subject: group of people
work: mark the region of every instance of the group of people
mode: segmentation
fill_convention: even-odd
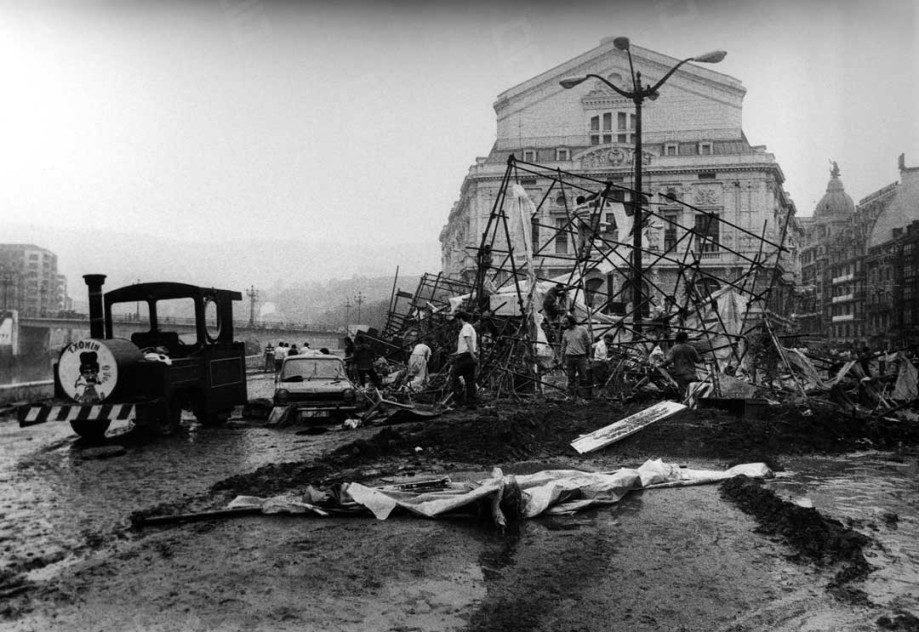
[[[279,342],[275,347],[269,342],[266,346],[264,351],[265,365],[264,370],[267,372],[280,370],[282,364],[284,359],[289,356],[306,355],[316,352],[310,348],[310,343],[305,341],[299,349],[295,343]],[[327,348],[322,348],[317,352],[325,354],[331,354]]]
[[[471,317],[468,312],[460,310],[454,315],[461,326],[455,352],[451,354],[453,361],[451,373],[451,383],[455,396],[455,402],[471,410],[477,407],[475,375],[478,361],[478,335],[471,322]],[[363,387],[370,386],[378,388],[383,386],[382,377],[377,369],[377,364],[381,360],[373,349],[371,342],[363,332],[359,332],[352,340],[349,336],[344,339],[345,362],[349,375],[355,383]],[[410,391],[418,392],[426,387],[429,381],[429,371],[428,366],[434,353],[426,337],[422,336],[417,339],[411,350],[404,374],[399,383]]]
[[[574,315],[568,314],[566,318],[566,327],[561,336],[560,355],[566,370],[568,394],[573,400],[589,395],[593,386],[593,376],[589,368],[589,360],[593,360],[595,367],[605,367],[611,359],[610,350],[613,343],[613,336],[607,333],[592,344],[587,328],[578,322]],[[665,354],[658,343],[654,345],[648,356],[648,363],[668,369],[670,375],[678,385],[682,395],[686,395],[690,384],[698,380],[696,365],[702,361],[700,354],[688,341],[688,335],[684,330],[676,334],[675,343]],[[604,376],[606,371],[600,371]]]

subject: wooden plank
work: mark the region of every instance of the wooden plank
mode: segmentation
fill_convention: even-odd
[[[680,403],[669,401],[664,401],[587,435],[580,437],[571,443],[572,447],[581,454],[595,450],[620,440],[658,421],[687,408],[688,407]]]

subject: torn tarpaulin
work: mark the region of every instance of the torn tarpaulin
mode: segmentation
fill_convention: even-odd
[[[340,500],[343,506],[356,505],[366,508],[378,519],[385,520],[398,507],[420,516],[432,518],[456,512],[485,501],[495,505],[505,497],[507,488],[520,488],[520,517],[531,518],[544,514],[569,514],[591,506],[616,503],[631,490],[713,483],[742,474],[757,478],[773,476],[771,470],[763,463],[742,464],[726,470],[697,470],[680,468],[657,459],[647,461],[637,469],[623,468],[613,472],[598,473],[573,470],[549,470],[527,475],[505,476],[500,469],[495,469],[489,478],[473,483],[452,483],[444,490],[417,492],[407,491],[393,487],[370,487],[355,482],[343,486]],[[496,515],[495,522],[500,524],[502,516]],[[279,503],[271,503],[272,508],[276,511]]]

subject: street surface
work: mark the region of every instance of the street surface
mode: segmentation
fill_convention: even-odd
[[[295,428],[271,429],[259,421],[236,419],[223,427],[201,428],[188,417],[177,436],[145,443],[122,441],[126,454],[87,460],[84,447],[65,424],[19,429],[15,422],[0,422],[0,536],[5,568],[26,569],[26,582],[6,585],[11,598],[0,624],[2,630],[278,630],[604,630],[642,631],[873,630],[880,611],[837,601],[823,589],[830,576],[819,568],[791,561],[784,543],[755,534],[756,522],[720,498],[717,486],[652,490],[627,496],[620,504],[574,516],[533,520],[502,534],[488,522],[397,517],[384,522],[365,517],[323,518],[256,516],[133,530],[125,528],[131,512],[209,494],[213,484],[275,462],[309,461],[346,442],[371,435],[375,428],[297,436]],[[271,383],[261,378],[250,387],[251,397],[261,396]]]

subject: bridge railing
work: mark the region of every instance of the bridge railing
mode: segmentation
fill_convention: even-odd
[[[233,320],[234,329],[283,330],[292,331],[315,332],[346,335],[346,333],[342,327],[331,326],[326,324],[294,322],[260,322],[252,324],[247,320]],[[89,323],[88,315],[75,312],[58,312],[51,314],[25,316],[20,320],[55,320],[84,322]],[[161,324],[174,324],[192,327],[197,323],[194,317],[180,317],[164,316],[160,318]],[[113,314],[112,318],[113,322],[121,324],[141,323],[148,322],[143,318],[139,318],[134,314]]]

